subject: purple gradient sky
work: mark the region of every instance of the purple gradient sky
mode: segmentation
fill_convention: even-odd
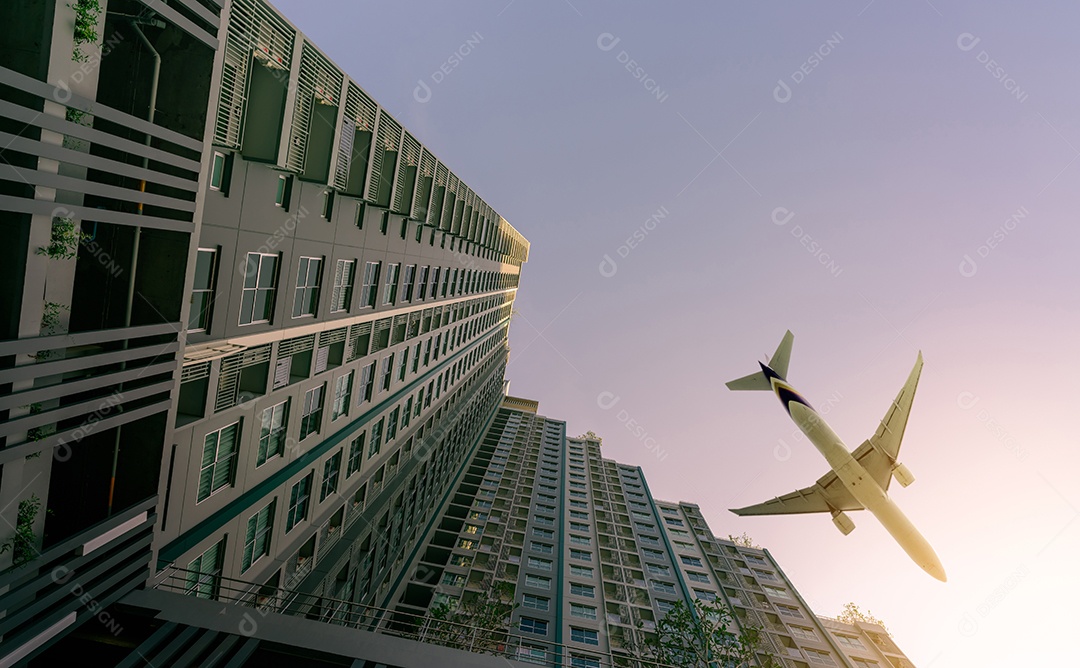
[[[1080,494],[1074,380],[1078,376],[1077,187],[1080,176],[1080,91],[1077,87],[1080,7],[1066,3],[945,2],[741,3],[651,3],[507,0],[384,4],[279,0],[277,6],[532,242],[512,329],[511,392],[539,400],[543,414],[567,420],[573,435],[592,429],[605,438],[605,455],[644,467],[656,497],[699,503],[717,534],[747,532],[771,550],[817,613],[836,614],[851,599],[885,620],[918,668],[1052,665],[1075,630]],[[815,404],[833,404],[827,419],[852,448],[870,435],[922,349],[927,363],[901,454],[918,481],[891,494],[935,547],[950,577],[943,585],[919,570],[867,513],[852,514],[858,530],[843,538],[826,517],[736,518],[725,509],[761,501],[812,483],[827,467],[768,394],[727,392],[722,382],[752,371],[790,327],[796,336],[789,380]],[[623,259],[616,250],[662,206],[669,214]],[[662,462],[619,421],[622,409],[668,452]],[[619,61],[625,50],[667,95],[661,103]],[[431,75],[476,32],[480,42],[436,85]],[[840,42],[797,84],[791,77],[830,37]],[[831,274],[792,232],[810,235],[842,271]],[[980,61],[992,58],[1018,86],[1020,100]],[[1007,235],[982,258],[978,249],[1019,212]],[[430,84],[431,100],[419,104],[413,93],[419,79]],[[603,391],[620,396],[617,407],[604,411],[596,401]],[[773,97],[780,78],[792,89],[786,104]],[[613,277],[599,272],[605,254],[619,262]],[[621,39],[609,52],[597,47],[604,33]],[[973,276],[960,272],[965,254],[977,261]]]

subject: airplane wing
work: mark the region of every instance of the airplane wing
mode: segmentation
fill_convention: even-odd
[[[922,356],[920,351],[915,365],[902,389],[889,407],[876,432],[853,452],[854,457],[880,485],[886,492],[892,479],[892,469],[896,462],[923,364]]]
[[[863,506],[848,492],[843,484],[831,470],[823,476],[813,485],[760,504],[732,510],[730,511],[740,516],[761,515],[798,514],[822,512],[863,510]]]

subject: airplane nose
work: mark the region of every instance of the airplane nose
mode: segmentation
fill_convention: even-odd
[[[947,582],[947,576],[940,562],[935,562],[923,565],[923,569],[934,578],[942,582]]]

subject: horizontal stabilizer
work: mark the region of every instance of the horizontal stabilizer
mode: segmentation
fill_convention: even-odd
[[[794,335],[788,330],[775,352],[769,360],[768,369],[781,379],[786,378]],[[735,391],[768,391],[772,390],[770,378],[765,373],[766,368],[762,364],[762,370],[726,383],[729,389]]]
[[[737,391],[767,391],[771,390],[771,383],[764,373],[760,371],[749,375],[726,383],[726,385],[730,390]]]

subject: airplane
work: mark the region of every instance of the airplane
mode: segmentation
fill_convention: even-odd
[[[794,334],[788,330],[768,364],[759,363],[760,371],[726,383],[728,388],[735,391],[773,391],[798,427],[825,457],[832,469],[813,485],[760,504],[730,510],[737,515],[744,516],[828,512],[841,533],[848,536],[855,527],[847,512],[865,509],[870,511],[916,564],[933,577],[943,582],[947,580],[945,571],[933,548],[886,493],[893,477],[905,488],[915,480],[912,474],[897,458],[923,363],[921,351],[906,383],[890,406],[875,433],[852,453],[809,403],[786,380]]]

